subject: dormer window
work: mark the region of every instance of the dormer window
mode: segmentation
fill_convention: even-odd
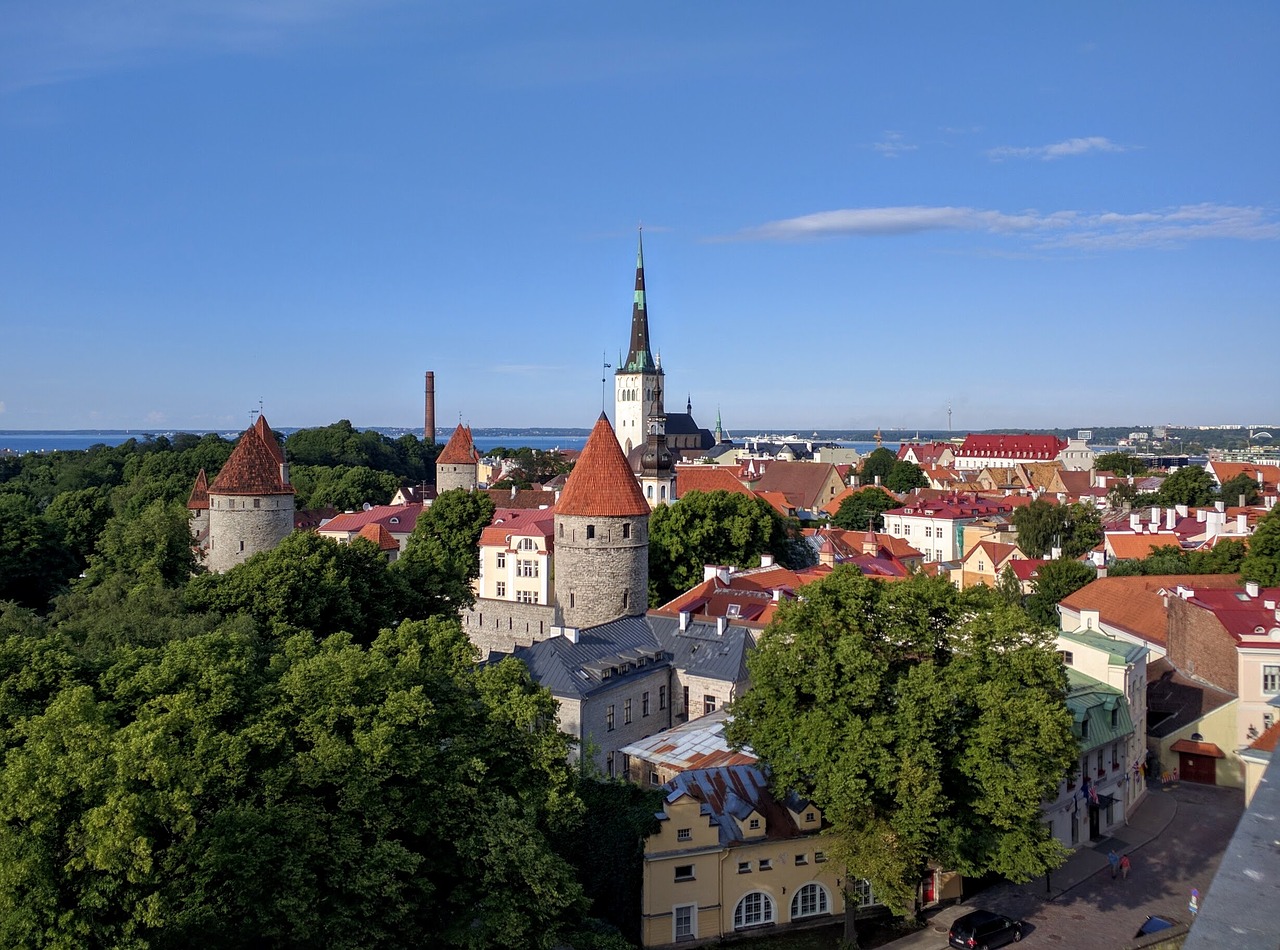
[[[758,830],[760,826],[760,820],[756,818],[749,819],[749,829],[754,830]]]

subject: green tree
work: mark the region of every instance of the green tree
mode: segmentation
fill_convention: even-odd
[[[302,508],[333,508],[350,511],[359,510],[364,504],[383,505],[388,503],[401,483],[396,475],[362,466],[315,467],[299,466],[291,472],[291,479],[298,493],[297,505]]]
[[[258,553],[225,573],[201,575],[193,579],[186,590],[185,605],[196,612],[212,611],[227,617],[244,611],[264,629],[282,638],[302,629],[322,638],[339,633],[349,633],[357,642],[368,643],[403,615],[405,596],[398,576],[393,575],[382,553],[369,541],[360,537],[348,545],[307,532],[293,532],[271,550]]]
[[[1128,453],[1117,452],[1099,454],[1095,460],[1095,471],[1110,472],[1119,476],[1138,476],[1147,474],[1147,469],[1144,463],[1138,458]]]
[[[91,585],[99,584],[114,575],[121,575],[142,584],[181,585],[198,569],[190,531],[188,510],[179,502],[156,499],[135,516],[122,514],[114,516],[106,525],[85,574],[86,582]]]
[[[1172,507],[1177,505],[1200,506],[1209,504],[1215,497],[1215,487],[1211,476],[1203,467],[1196,465],[1187,465],[1170,474],[1161,484],[1158,494],[1161,504],[1167,507]]]
[[[99,486],[58,493],[44,513],[44,517],[62,536],[64,546],[74,555],[81,568],[87,565],[90,557],[96,550],[98,540],[112,514],[108,492]]]
[[[1036,621],[1048,627],[1058,627],[1058,615],[1055,607],[1060,601],[1096,578],[1096,571],[1088,565],[1069,557],[1049,561],[1037,568],[1032,584],[1033,592],[1026,599],[1026,612]]]
[[[891,491],[902,493],[908,492],[918,488],[928,488],[928,480],[919,466],[907,460],[896,460],[884,483]]]
[[[650,517],[649,554],[650,605],[658,606],[702,581],[705,564],[730,565],[743,568],[759,565],[761,553],[780,553],[786,546],[788,532],[786,523],[773,507],[760,498],[722,491],[706,492],[690,491],[673,504],[658,507]]]
[[[1021,583],[1014,572],[1011,564],[1006,564],[1000,575],[996,587],[996,591],[1002,601],[1012,606],[1021,605],[1024,601]]]
[[[841,503],[833,519],[837,526],[846,530],[869,530],[879,531],[883,529],[883,513],[898,506],[899,502],[885,490],[872,486],[857,491],[847,496]]]
[[[754,687],[736,702],[728,735],[735,746],[749,745],[767,764],[777,791],[796,791],[817,803],[838,839],[830,854],[844,865],[846,881],[866,878],[879,898],[901,914],[916,907],[918,882],[931,859],[971,875],[998,873],[1022,882],[1060,864],[1066,854],[1041,821],[1041,800],[1052,796],[1078,753],[1065,703],[1065,677],[1049,634],[1037,631],[1023,612],[982,586],[961,593],[944,580],[920,577],[898,584],[879,584],[841,566],[827,578],[805,588],[805,599],[784,604],[748,661]],[[856,945],[852,899],[846,917],[846,940]]]
[[[880,478],[880,484],[885,485],[890,474],[898,460],[895,452],[883,447],[878,447],[863,459],[859,472],[862,485],[876,485],[876,479]]]
[[[1097,546],[1103,539],[1100,517],[1096,509],[1077,503],[1062,505],[1040,498],[1014,511],[1012,521],[1017,531],[1017,542],[1020,549],[1030,557],[1037,558],[1048,556],[1054,547],[1060,548],[1063,556],[1069,558],[1079,557]]]
[[[393,571],[402,579],[409,605],[405,615],[418,618],[437,615],[455,615],[475,602],[472,584],[479,572],[479,538],[492,521],[495,508],[487,493],[455,489],[441,493],[419,517],[403,553],[393,566]]]
[[[1221,484],[1218,495],[1229,506],[1238,506],[1243,495],[1245,506],[1252,506],[1258,504],[1261,498],[1261,492],[1257,480],[1251,477],[1246,473],[1242,472]]]
[[[1273,509],[1259,521],[1254,533],[1248,541],[1248,551],[1240,566],[1240,572],[1243,580],[1256,582],[1267,587],[1280,586],[1280,506]]]
[[[62,542],[57,529],[37,513],[34,505],[27,497],[14,493],[0,494],[0,601],[13,601],[28,607],[43,609],[54,594],[63,589],[77,569],[75,559]]]

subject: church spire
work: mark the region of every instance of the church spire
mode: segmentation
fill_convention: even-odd
[[[657,368],[650,346],[644,279],[642,232],[638,239],[638,246],[630,348],[625,363],[619,368],[619,372],[654,372]]]

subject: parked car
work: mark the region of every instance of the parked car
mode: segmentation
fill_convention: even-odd
[[[1021,940],[1023,930],[1022,922],[985,910],[978,910],[969,913],[955,920],[949,931],[949,946],[966,950],[986,950]]]

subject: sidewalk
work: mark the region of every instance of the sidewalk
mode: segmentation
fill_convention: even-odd
[[[1098,873],[1108,869],[1107,853],[1113,848],[1119,853],[1135,852],[1157,837],[1174,821],[1178,808],[1176,797],[1155,785],[1127,822],[1117,828],[1114,835],[1078,847],[1061,867],[1050,874],[1047,892],[1045,879],[1038,878],[1021,885],[1013,884],[998,885],[978,895],[970,902],[944,907],[927,916],[926,926],[919,931],[881,946],[895,950],[935,950],[946,945],[948,929],[955,919],[976,909],[989,909],[1020,918],[1029,917],[1043,902],[1055,900]]]

